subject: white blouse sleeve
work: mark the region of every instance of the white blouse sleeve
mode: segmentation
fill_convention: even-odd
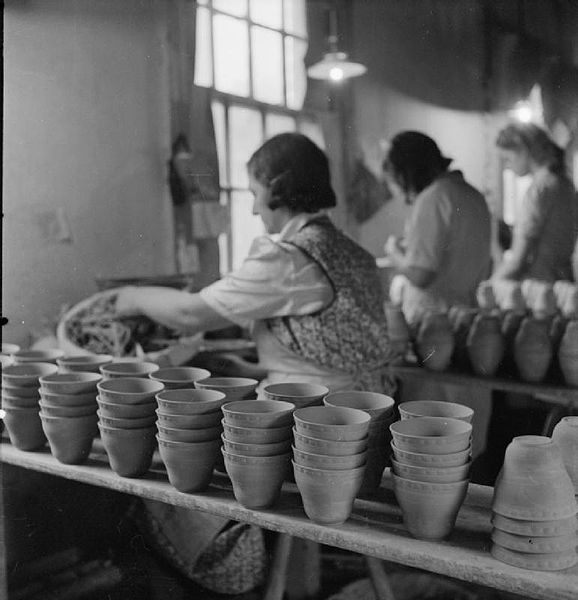
[[[287,243],[274,241],[269,236],[261,236],[254,241],[247,257],[239,269],[228,274],[218,281],[200,291],[201,298],[218,313],[240,326],[247,326],[253,321],[273,317],[292,315],[302,315],[314,313],[329,304],[333,298],[333,290],[329,281],[319,266],[296,247]]]

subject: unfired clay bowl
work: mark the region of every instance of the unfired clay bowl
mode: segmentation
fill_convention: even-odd
[[[339,441],[354,441],[362,439],[368,435],[369,425],[371,418],[366,412],[356,409],[340,407],[330,407],[326,406],[314,407],[298,408],[294,413],[295,427],[297,432],[320,439]]]
[[[184,415],[203,414],[214,412],[221,409],[221,407],[226,401],[226,397],[224,393],[212,390],[184,389],[182,390],[170,390],[159,393],[156,396],[159,407],[164,411],[171,414],[180,414]]]
[[[63,406],[53,405],[44,401],[40,401],[39,403],[41,414],[56,417],[76,417],[92,415],[96,413],[97,405],[93,404],[69,407]]]
[[[273,456],[281,454],[288,454],[290,451],[292,442],[291,438],[277,442],[265,444],[259,444],[236,442],[227,439],[224,434],[221,437],[224,449],[229,453],[241,456]]]
[[[367,449],[367,437],[360,440],[352,441],[340,441],[328,440],[307,436],[300,433],[294,427],[292,430],[296,448],[303,451],[318,454],[338,456],[342,456],[361,453]]]
[[[157,422],[157,426],[160,438],[169,441],[196,442],[204,442],[219,439],[222,432],[221,426],[197,429],[181,429],[166,427]]]
[[[391,462],[394,474],[409,480],[436,483],[453,483],[468,479],[468,475],[470,466],[470,461],[462,465],[454,467],[437,467],[439,468],[417,466],[400,463],[392,457]]]
[[[358,454],[340,456],[324,455],[305,452],[293,447],[293,458],[296,463],[302,466],[309,467],[316,469],[335,470],[344,470],[353,469],[364,465],[366,461],[367,451],[364,451]]]
[[[449,536],[454,527],[458,512],[466,496],[469,480],[460,481],[455,483],[429,483],[410,480],[392,474],[394,493],[402,510],[403,520],[411,535],[419,539],[440,540]]]
[[[60,372],[64,373],[75,372],[93,372],[100,373],[100,367],[110,363],[113,361],[113,355],[101,354],[95,355],[92,354],[86,355],[66,356],[56,359],[56,363],[60,368]]]
[[[17,386],[4,383],[3,382],[1,390],[2,397],[19,398],[23,399],[30,398],[38,398],[40,397],[38,385],[27,387]]]
[[[395,459],[400,463],[405,464],[418,466],[439,468],[440,467],[454,467],[465,464],[470,460],[471,450],[471,446],[460,452],[447,454],[430,454],[410,452],[399,449],[393,441],[391,445]]]
[[[271,456],[242,456],[233,454],[223,449],[222,452],[224,459],[225,468],[231,480],[235,497],[238,502],[247,508],[254,509],[261,509],[271,507],[279,497],[282,485],[290,465],[290,453]]]
[[[89,405],[96,406],[96,391],[92,391],[79,394],[68,394],[54,393],[40,390],[40,395],[42,400],[52,405],[66,407],[81,406],[85,406]]]
[[[166,427],[181,429],[200,429],[220,426],[223,415],[220,410],[202,414],[185,415],[173,414],[168,413],[162,409],[157,409],[156,413],[160,424]]]
[[[124,429],[139,429],[151,427],[155,425],[156,419],[154,413],[152,415],[138,418],[124,418],[108,417],[103,415],[100,410],[97,413],[100,423],[108,427]]]
[[[102,381],[97,384],[97,388],[101,400],[118,404],[136,404],[149,403],[154,399],[156,395],[163,391],[164,385],[160,382],[138,377],[120,377]]]
[[[222,406],[222,410],[225,422],[231,425],[241,427],[267,428],[272,427],[289,427],[293,425],[293,413],[295,406],[291,403],[282,401],[260,400],[242,400],[240,401],[228,402]]]
[[[57,394],[81,394],[95,390],[98,382],[102,380],[102,375],[98,373],[84,372],[74,372],[72,373],[59,373],[40,377],[39,381],[41,390]]]
[[[15,364],[2,368],[2,385],[24,387],[39,387],[39,378],[51,374],[57,373],[58,368],[55,364],[44,362],[37,363]]]
[[[112,469],[117,474],[122,477],[132,478],[141,476],[149,470],[156,445],[156,427],[141,429],[123,429],[108,427],[99,423],[100,435]]]
[[[365,465],[353,469],[341,470],[316,469],[300,465],[292,460],[295,480],[301,496],[305,512],[314,523],[338,525],[343,523],[350,517],[354,502],[362,483],[365,470]]]
[[[95,414],[76,417],[58,417],[48,416],[41,413],[42,426],[49,443],[52,455],[60,462],[66,464],[80,464],[86,461],[90,453],[93,441],[98,431],[97,426],[97,418]]]
[[[156,401],[134,404],[124,404],[108,402],[101,399],[100,396],[97,396],[97,402],[100,412],[103,416],[111,418],[130,419],[136,419],[154,416],[157,405]]]
[[[461,420],[439,417],[416,417],[416,418],[399,421],[391,424],[390,428],[396,448],[412,452],[430,454],[447,454],[459,452],[465,450],[470,444],[472,425]]]
[[[56,364],[56,360],[64,356],[64,352],[59,349],[32,350],[19,350],[11,354],[15,364],[36,363],[43,362]]]
[[[272,428],[239,427],[228,424],[223,419],[222,423],[225,437],[234,442],[261,444],[267,444],[284,441],[291,437],[291,428],[287,426],[284,427]]]
[[[39,408],[4,408],[4,421],[11,443],[17,448],[24,451],[32,451],[42,448],[46,442],[46,438],[42,426],[39,413]]]
[[[471,424],[474,412],[473,409],[461,404],[457,403],[438,401],[411,401],[399,404],[398,409],[402,420],[418,417],[428,416],[450,418],[461,420]]]
[[[195,388],[200,389],[215,390],[225,393],[228,402],[238,400],[253,395],[258,383],[257,379],[240,377],[210,377],[195,382]]]
[[[212,375],[208,370],[194,367],[166,367],[149,374],[149,378],[156,381],[159,381],[164,384],[166,390],[175,389],[193,388],[196,381],[208,378]]]
[[[155,363],[138,361],[124,361],[120,360],[101,366],[99,369],[102,374],[104,379],[108,379],[122,377],[131,377],[148,378],[149,375],[159,370],[159,365]]]
[[[157,436],[160,457],[166,468],[169,481],[173,487],[182,492],[189,493],[204,491],[210,484],[215,464],[219,455],[220,445],[219,440],[212,440],[208,442],[179,444],[161,439]]]
[[[280,400],[293,403],[298,408],[316,405],[321,405],[324,397],[329,393],[329,389],[323,385],[308,383],[289,382],[285,383],[279,383],[267,385],[263,390],[265,397],[271,400]]]
[[[324,406],[342,407],[355,408],[366,412],[374,419],[392,414],[394,410],[394,401],[391,397],[381,393],[362,391],[341,391],[328,394],[323,400]]]
[[[2,396],[2,407],[7,408],[37,408],[39,404],[40,397],[38,393],[35,397],[24,397],[24,398],[6,393],[3,389]]]

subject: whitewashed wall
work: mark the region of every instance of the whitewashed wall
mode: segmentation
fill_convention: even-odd
[[[172,214],[166,186],[165,164],[169,151],[168,126],[168,70],[166,60],[166,3],[162,0],[50,0],[6,0],[4,14],[3,260],[3,314],[11,320],[2,332],[2,340],[25,344],[46,320],[53,320],[65,303],[74,303],[96,291],[95,277],[148,275],[173,272]]]

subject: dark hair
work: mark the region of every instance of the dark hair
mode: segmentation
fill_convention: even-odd
[[[525,149],[536,163],[541,166],[545,166],[552,172],[558,174],[563,174],[565,170],[564,155],[564,150],[554,143],[546,131],[532,123],[511,123],[502,129],[499,133],[496,142],[497,146],[504,149],[518,151]]]
[[[295,212],[305,212],[312,213],[324,208],[330,208],[336,206],[336,197],[331,185],[329,163],[325,153],[306,136],[296,133],[281,133],[267,140],[249,159],[247,167],[252,176],[271,190],[271,201],[268,208],[275,209],[283,206]]]
[[[443,156],[434,140],[422,133],[415,131],[406,131],[398,134],[393,138],[390,148],[382,166],[384,171],[391,174],[406,193],[414,192],[419,193],[428,186],[442,173],[446,172],[452,160]]]

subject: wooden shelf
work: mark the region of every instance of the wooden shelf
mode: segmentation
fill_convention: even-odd
[[[454,532],[446,542],[421,541],[410,537],[402,522],[401,515],[391,489],[388,469],[384,475],[382,486],[375,496],[356,500],[351,518],[341,526],[325,526],[312,523],[304,513],[299,492],[294,484],[285,483],[279,503],[272,509],[260,511],[246,509],[235,501],[230,482],[225,474],[216,473],[208,490],[204,493],[188,494],[177,492],[168,482],[164,467],[156,454],[151,470],[143,478],[135,479],[120,478],[110,469],[101,441],[97,439],[88,462],[78,466],[61,464],[46,450],[38,452],[21,452],[8,443],[0,444],[0,460],[5,463],[88,484],[250,523],[269,529],[381,559],[398,563],[540,600],[575,600],[578,587],[578,567],[560,572],[543,572],[524,570],[501,563],[489,554],[491,525],[490,519],[493,488],[471,484],[466,500],[460,511]]]
[[[392,367],[393,375],[402,380],[421,379],[442,383],[504,391],[508,392],[533,395],[538,398],[558,404],[564,404],[578,407],[578,388],[574,388],[557,384],[545,383],[528,383],[511,378],[499,377],[483,377],[451,370],[439,372],[427,369],[423,367],[406,365],[397,365]]]

